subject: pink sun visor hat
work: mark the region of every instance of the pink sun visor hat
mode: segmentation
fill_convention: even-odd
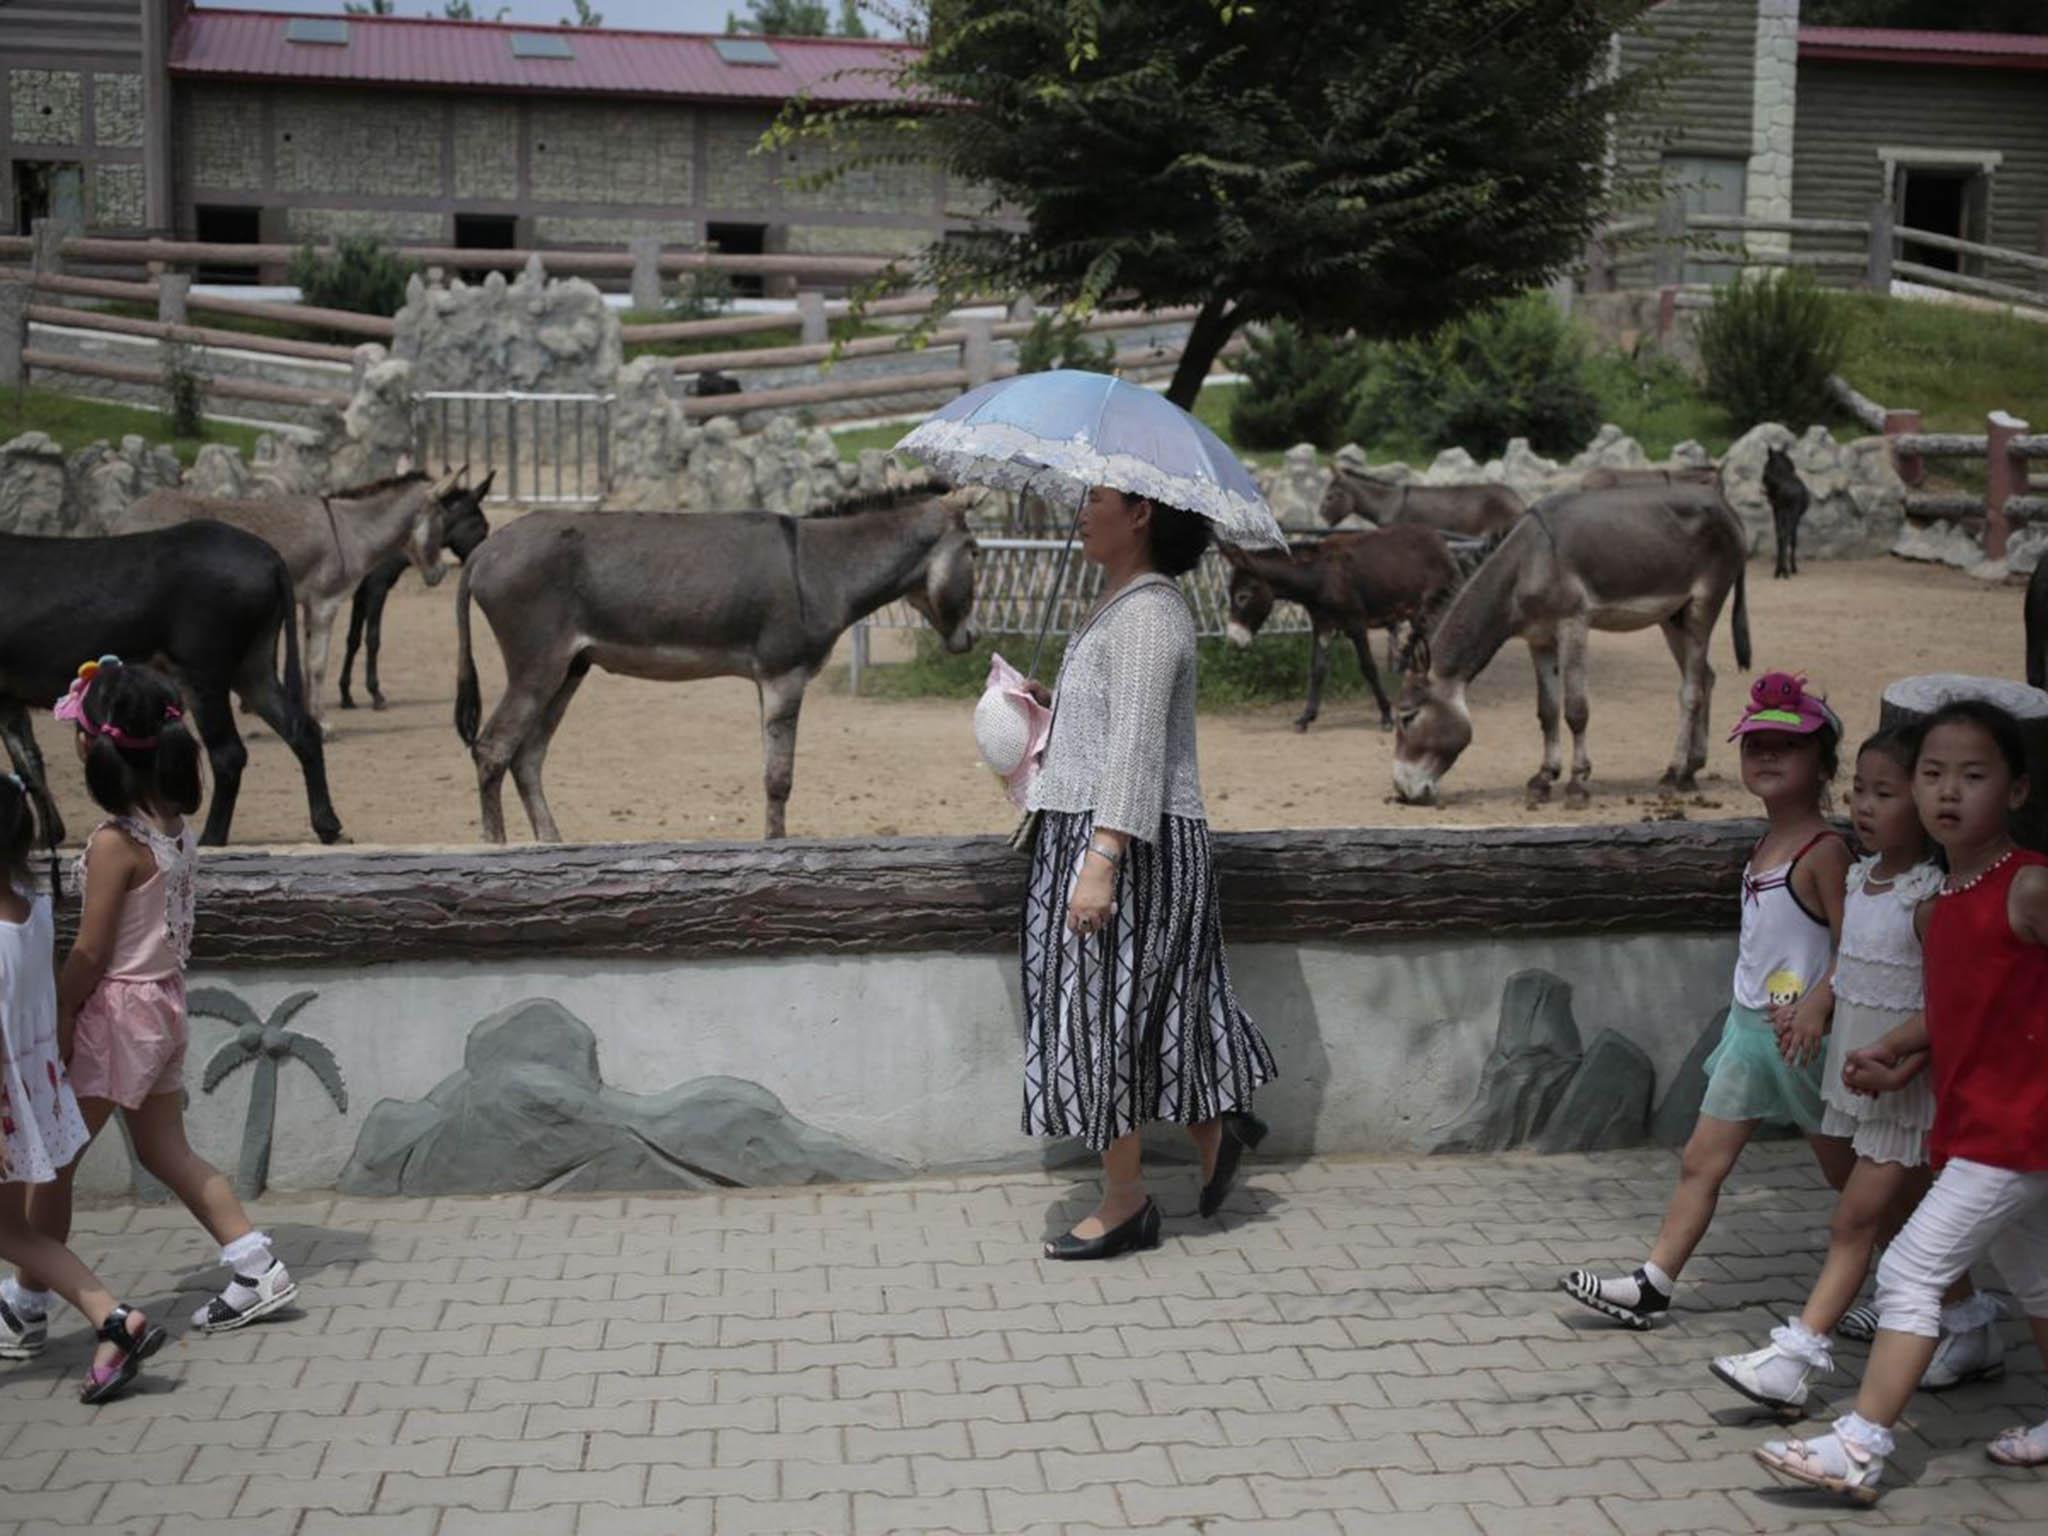
[[[1812,735],[1828,727],[1839,737],[1842,732],[1842,722],[1821,696],[1807,691],[1805,677],[1783,672],[1769,672],[1758,677],[1752,685],[1749,704],[1728,737],[1731,742],[1745,735],[1774,732],[1797,736]]]

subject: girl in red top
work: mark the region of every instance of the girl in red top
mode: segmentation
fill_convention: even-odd
[[[1855,1408],[1816,1440],[1770,1442],[1756,1453],[1765,1466],[1788,1477],[1873,1504],[1897,1423],[1935,1350],[1942,1291],[1987,1253],[1995,1261],[2027,1315],[2043,1357],[2048,1360],[2048,858],[2015,846],[2008,818],[2028,797],[2024,743],[2012,716],[1987,703],[1971,700],[1949,704],[1928,719],[1916,759],[1913,794],[1922,820],[1947,853],[1950,872],[1941,892],[1915,914],[1924,942],[1926,1012],[1850,1058],[1844,1073],[1858,1086],[1882,1091],[1927,1068],[1937,1101],[1929,1151],[1939,1177],[1879,1265],[1879,1327]],[[1991,1460],[2014,1466],[2048,1465],[2048,1424],[2004,1430],[1987,1448]]]

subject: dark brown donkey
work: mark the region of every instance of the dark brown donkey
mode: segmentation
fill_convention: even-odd
[[[1334,526],[1353,514],[1381,528],[1402,524],[1422,524],[1448,534],[1474,538],[1488,537],[1511,528],[1526,508],[1520,495],[1505,485],[1486,483],[1439,486],[1396,484],[1339,464],[1318,510],[1325,525]]]
[[[761,699],[767,838],[783,837],[803,693],[847,628],[889,602],[904,599],[929,621],[956,655],[971,648],[976,547],[961,513],[928,496],[915,504],[834,517],[797,519],[760,511],[715,514],[543,512],[529,515],[492,534],[463,567],[457,606],[459,665],[455,726],[476,761],[485,838],[503,842],[502,780],[509,767],[537,839],[558,842],[559,832],[542,793],[542,760],[575,692],[591,668],[668,682],[732,675],[753,678]],[[480,735],[480,689],[471,645],[469,603],[475,597],[505,656],[506,691]]]
[[[1527,788],[1532,806],[1546,800],[1562,769],[1559,712],[1574,735],[1574,759],[1565,799],[1575,809],[1588,803],[1586,658],[1589,632],[1660,626],[1681,675],[1679,732],[1664,782],[1689,792],[1706,760],[1710,702],[1715,675],[1708,658],[1711,635],[1731,588],[1734,592],[1733,639],[1738,664],[1746,669],[1751,661],[1745,590],[1746,540],[1739,520],[1714,487],[1676,485],[1567,494],[1539,502],[1451,601],[1404,681],[1395,746],[1394,791],[1405,803],[1435,803],[1438,784],[1473,738],[1465,689],[1512,637],[1526,640],[1534,663],[1545,756]]]
[[[1321,540],[1293,544],[1286,554],[1247,551],[1225,546],[1220,551],[1231,567],[1227,637],[1233,646],[1248,647],[1267,619],[1276,600],[1299,603],[1312,621],[1312,658],[1306,704],[1293,725],[1302,732],[1318,717],[1321,693],[1329,667],[1332,642],[1340,634],[1351,639],[1363,675],[1380,706],[1382,730],[1393,729],[1392,708],[1371,655],[1368,632],[1379,627],[1394,632],[1400,624],[1425,622],[1456,588],[1460,571],[1442,535],[1427,527],[1407,525],[1371,532],[1333,534]]]

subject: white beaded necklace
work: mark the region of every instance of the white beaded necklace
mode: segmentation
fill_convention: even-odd
[[[1951,881],[1944,881],[1943,895],[1962,894],[1972,889],[2012,859],[2017,851],[2017,847],[2009,849],[1996,860],[1959,885]]]

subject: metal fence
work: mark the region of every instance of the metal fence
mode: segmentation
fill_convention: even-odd
[[[597,505],[609,484],[613,395],[589,393],[542,394],[513,391],[486,393],[448,391],[423,393],[415,397],[415,436],[419,462],[445,470],[469,465],[472,480],[496,470],[495,498],[533,505]]]
[[[974,628],[982,636],[1036,636],[1060,569],[1061,539],[979,537]],[[1178,582],[1193,611],[1200,638],[1223,637],[1229,617],[1229,568],[1212,547],[1195,570]],[[1080,628],[1100,593],[1101,570],[1082,559],[1077,545],[1069,556],[1047,634],[1065,638]],[[853,632],[852,687],[858,692],[861,672],[869,662],[867,638],[871,630],[916,630],[926,622],[907,602],[886,605],[859,623]],[[1294,603],[1277,603],[1262,634],[1309,633],[1307,612]]]

